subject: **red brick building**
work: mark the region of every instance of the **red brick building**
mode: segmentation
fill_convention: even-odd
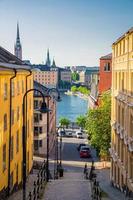
[[[112,77],[112,54],[109,54],[100,58],[100,62],[99,77],[99,82],[98,86],[99,94],[100,96],[103,92],[108,90],[111,89]]]

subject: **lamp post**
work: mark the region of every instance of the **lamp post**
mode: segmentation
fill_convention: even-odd
[[[26,148],[27,143],[26,138],[27,140],[26,133],[26,125],[25,110],[25,101],[26,103],[25,99],[28,93],[29,93],[33,91],[39,92],[41,95],[43,99],[43,101],[41,107],[39,111],[42,113],[47,113],[49,112],[49,108],[47,106],[45,101],[45,97],[43,93],[44,92],[39,91],[41,90],[35,89],[30,89],[26,91],[23,97],[23,129],[22,140],[23,144],[22,142],[23,146],[23,200],[26,200],[26,151],[27,153]],[[27,113],[26,114],[27,116]]]
[[[47,112],[47,155],[46,164],[47,162],[46,167],[46,180],[48,183],[49,179],[49,112]],[[49,106],[49,101],[51,97],[55,100],[59,102],[60,100],[61,102],[60,94],[57,88],[51,88],[47,90],[47,94],[49,95],[48,100],[48,108]]]

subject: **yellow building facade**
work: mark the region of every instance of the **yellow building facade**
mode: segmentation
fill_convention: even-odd
[[[33,88],[33,77],[29,67],[20,65],[0,63],[0,195],[7,192],[10,188],[10,192],[12,191],[22,183],[22,166],[23,161],[22,142],[22,135],[23,115],[22,111],[23,97],[27,89]],[[31,170],[32,166],[33,154],[33,94],[32,92],[27,95],[27,123],[27,175]]]
[[[115,186],[123,190],[127,186],[129,190],[133,192],[133,28],[132,28],[119,38],[112,46],[113,50],[112,71],[112,114],[111,118],[112,132],[112,137],[110,153],[111,155],[111,180]]]

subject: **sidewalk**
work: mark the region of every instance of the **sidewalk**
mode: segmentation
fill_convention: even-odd
[[[112,187],[110,184],[110,180],[109,177],[110,173],[110,169],[108,168],[104,168],[106,169],[97,169],[96,172],[97,176],[97,180],[99,181],[101,189],[107,194],[110,200],[124,200],[126,199],[124,194],[117,189]]]
[[[82,200],[91,200],[91,193],[90,184],[88,180],[85,180],[82,173],[76,173],[70,172],[68,173],[69,172],[65,173],[63,179],[53,180],[47,184],[44,195],[42,199],[45,200]]]

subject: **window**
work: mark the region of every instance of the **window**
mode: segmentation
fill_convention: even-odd
[[[13,159],[13,135],[11,138],[11,145],[10,158],[12,162]]]
[[[20,152],[19,151],[19,131],[17,131],[16,136],[16,153]]]
[[[39,116],[36,112],[34,115],[34,121],[35,123],[39,122]]]
[[[42,120],[42,114],[40,114],[40,120]]]
[[[108,62],[109,63],[105,63],[104,67],[104,71],[110,71],[110,63]]]
[[[37,151],[38,149],[38,140],[34,140],[34,150]]]
[[[19,120],[20,112],[20,110],[18,106],[17,108],[17,122]]]
[[[38,127],[34,127],[34,136],[38,136]]]
[[[38,100],[34,100],[34,109],[37,109],[38,107]]]
[[[14,110],[12,110],[11,113],[11,123],[13,126],[14,122]]]
[[[14,97],[15,93],[15,86],[13,81],[11,85],[12,93],[12,97]]]
[[[39,133],[42,133],[42,127],[39,127]]]
[[[18,165],[17,163],[16,170],[16,181],[18,184]]]
[[[8,92],[7,82],[6,84],[5,82],[4,87],[4,100],[7,100]]]
[[[22,93],[24,93],[24,81],[22,79]]]
[[[17,95],[21,94],[20,93],[20,90],[19,81],[17,81]]]
[[[40,140],[39,143],[39,147],[42,147],[42,140]]]
[[[7,114],[4,114],[4,131],[8,130],[7,129]]]
[[[3,147],[3,173],[5,171],[6,167],[6,144],[4,144]]]
[[[133,115],[130,115],[130,135],[132,138],[133,134]]]

